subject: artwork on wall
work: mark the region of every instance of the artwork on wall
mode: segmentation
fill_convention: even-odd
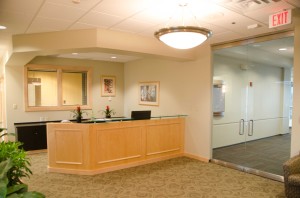
[[[115,96],[116,94],[116,77],[114,76],[101,76],[101,96],[109,96],[107,97]]]
[[[140,82],[139,85],[139,104],[142,105],[153,105],[158,106],[159,104],[159,81],[154,81],[156,82]]]

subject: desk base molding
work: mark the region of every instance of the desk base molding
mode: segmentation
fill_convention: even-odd
[[[97,170],[83,170],[73,169],[57,168],[53,168],[48,166],[48,172],[63,173],[67,174],[86,175],[94,175],[103,173],[108,172],[129,168],[153,163],[170,159],[184,156],[184,154],[175,154],[170,156],[155,158],[137,162],[132,162],[134,163],[120,165],[106,168],[102,168]]]

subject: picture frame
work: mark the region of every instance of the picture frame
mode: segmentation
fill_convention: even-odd
[[[158,81],[154,81],[150,82],[140,82],[139,85],[139,104],[142,105],[159,106],[159,100],[160,86],[160,82]]]
[[[104,97],[112,97],[116,96],[116,77],[114,76],[101,76],[101,96]]]

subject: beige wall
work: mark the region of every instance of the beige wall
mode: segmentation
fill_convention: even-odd
[[[193,61],[183,62],[171,61],[160,59],[145,59],[132,62],[125,64],[124,75],[125,73],[125,83],[124,112],[129,117],[132,110],[143,110],[148,109],[152,111],[152,116],[158,116],[184,114],[188,115],[186,124],[185,145],[185,152],[197,157],[209,159],[210,158],[211,132],[211,89],[212,85],[211,66],[211,60],[210,47],[207,45],[203,45],[200,51],[198,60]],[[160,102],[159,106],[144,106],[138,104],[139,91],[138,90],[138,83],[146,81],[160,81]]]
[[[67,66],[89,66],[93,67],[92,98],[93,96],[93,111],[96,117],[104,117],[99,111],[104,110],[106,105],[110,105],[113,110],[114,108],[117,113],[116,116],[123,116],[123,111],[124,91],[123,89],[124,67],[122,63],[117,63],[100,61],[78,60],[73,59],[53,58],[38,57],[29,63],[36,64],[45,64]],[[7,101],[6,106],[8,110],[7,113],[7,125],[10,132],[14,131],[14,123],[21,122],[28,122],[39,121],[41,117],[51,120],[72,119],[70,111],[57,111],[35,112],[25,112],[24,109],[23,86],[23,66],[8,66],[6,69],[7,97],[6,95]],[[107,97],[101,97],[100,88],[100,79],[101,75],[111,75],[116,76],[116,97],[112,97],[110,102]],[[13,104],[17,104],[18,108],[13,110]]]
[[[293,19],[294,25],[295,23],[294,33],[295,37],[294,38],[294,87],[293,108],[293,124],[292,130],[291,151],[291,156],[293,156],[297,154],[299,154],[300,148],[300,118],[300,9],[298,9],[298,11]]]
[[[210,51],[209,42],[197,49],[187,50],[176,50],[164,45],[160,42],[154,39],[146,39],[139,36],[130,35],[127,33],[120,33],[97,29],[84,31],[78,30],[13,36],[14,52],[6,66],[7,68],[7,87],[11,87],[7,93],[8,122],[9,128],[12,128],[14,122],[38,121],[40,117],[48,116],[48,120],[57,119],[65,119],[70,116],[69,112],[36,112],[26,113],[23,109],[23,90],[22,86],[23,70],[23,65],[27,63],[34,57],[40,55],[50,55],[62,53],[70,53],[74,48],[78,49],[78,52],[90,50],[90,51],[101,50],[108,53],[112,49],[121,49],[117,52],[132,55],[141,55],[149,58],[142,61],[143,66],[135,62],[126,64],[126,73],[121,75],[118,67],[110,67],[111,63],[101,64],[101,68],[106,67],[104,75],[114,75],[116,72],[118,89],[117,96],[113,101],[109,103],[107,98],[101,98],[100,93],[99,76],[102,75],[100,67],[95,67],[94,73],[93,92],[93,106],[98,109],[105,104],[109,104],[122,116],[124,108],[127,116],[131,109],[141,108],[148,109],[148,107],[138,105],[137,93],[131,96],[130,94],[135,92],[135,89],[131,87],[132,80],[142,81],[153,80],[158,80],[162,82],[161,87],[163,91],[161,97],[161,102],[159,107],[152,107],[154,115],[165,115],[181,113],[188,114],[186,141],[186,151],[191,154],[201,157],[210,158],[211,98],[211,72]],[[76,61],[39,58],[34,60],[34,63],[41,64],[78,65],[83,66],[89,61]],[[126,91],[124,103],[119,103],[119,101],[123,101],[123,75],[126,79]],[[17,104],[19,109],[13,110],[12,108],[13,104]],[[200,58],[195,61],[185,62],[183,61],[194,60],[196,56]],[[171,59],[174,61],[168,61],[162,60],[164,58]],[[145,71],[139,70],[139,67],[147,70]],[[95,65],[91,61],[88,65]],[[86,43],[84,38],[89,38]],[[141,73],[136,72],[136,68]],[[153,70],[154,66],[157,71]]]
[[[151,109],[154,115],[188,114],[185,138],[185,151],[199,157],[210,158],[211,152],[211,91],[212,87],[211,50],[207,43],[198,49],[197,60],[188,62],[178,61],[169,61],[157,58],[153,58],[145,59],[125,64],[124,70],[119,68],[124,64],[106,62],[59,59],[36,59],[34,63],[49,64],[74,65],[89,65],[94,66],[93,87],[93,105],[94,109],[102,109],[105,105],[109,104],[117,111],[119,115],[123,114],[128,116],[131,110],[146,109]],[[88,32],[91,38],[87,44],[80,33],[76,39],[70,38],[67,43],[59,46],[52,46],[58,43],[54,39],[56,34],[62,34],[59,41],[69,37],[67,36],[74,32],[72,31],[41,34],[36,40],[36,34],[29,35],[18,39],[16,43],[17,48],[13,58],[6,68],[7,112],[8,128],[12,131],[14,122],[38,121],[40,117],[47,116],[49,120],[54,119],[66,119],[70,117],[70,112],[34,112],[28,113],[24,112],[23,100],[23,66],[17,63],[30,60],[37,54],[47,53],[54,54],[59,50],[64,50],[69,53],[72,48],[86,48],[99,47],[99,36],[97,31]],[[297,24],[295,30],[294,91],[294,108],[293,123],[292,146],[292,155],[299,153],[300,147],[299,141],[300,137],[300,39],[300,20],[298,14]],[[161,81],[160,107],[156,107],[142,106],[138,105],[138,81],[155,81]],[[107,98],[100,98],[100,77],[102,74],[107,75],[116,75],[117,79],[117,97],[113,98],[112,102],[108,102]],[[36,46],[32,54],[28,53],[24,47],[35,41]],[[165,56],[176,57],[181,53],[173,54],[174,50],[170,50]],[[156,48],[141,50],[156,55]],[[195,57],[190,54],[185,54],[179,58],[186,59]],[[121,49],[131,50],[130,43],[125,47]],[[12,107],[16,103],[18,107],[15,111]],[[75,40],[81,40],[82,45],[79,45]],[[117,49],[117,41],[113,49]],[[157,43],[157,48],[161,45]]]

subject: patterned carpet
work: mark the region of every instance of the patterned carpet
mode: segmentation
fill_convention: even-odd
[[[214,164],[201,162],[190,158],[182,157],[155,163],[92,176],[82,176],[52,173],[47,173],[47,153],[28,155],[31,159],[33,174],[30,179],[23,179],[29,186],[29,190],[33,190],[41,192],[45,194],[47,198],[135,198],[139,197],[154,198],[215,198],[258,198],[262,197],[267,198],[284,197],[284,184],[257,176],[241,172]]]

